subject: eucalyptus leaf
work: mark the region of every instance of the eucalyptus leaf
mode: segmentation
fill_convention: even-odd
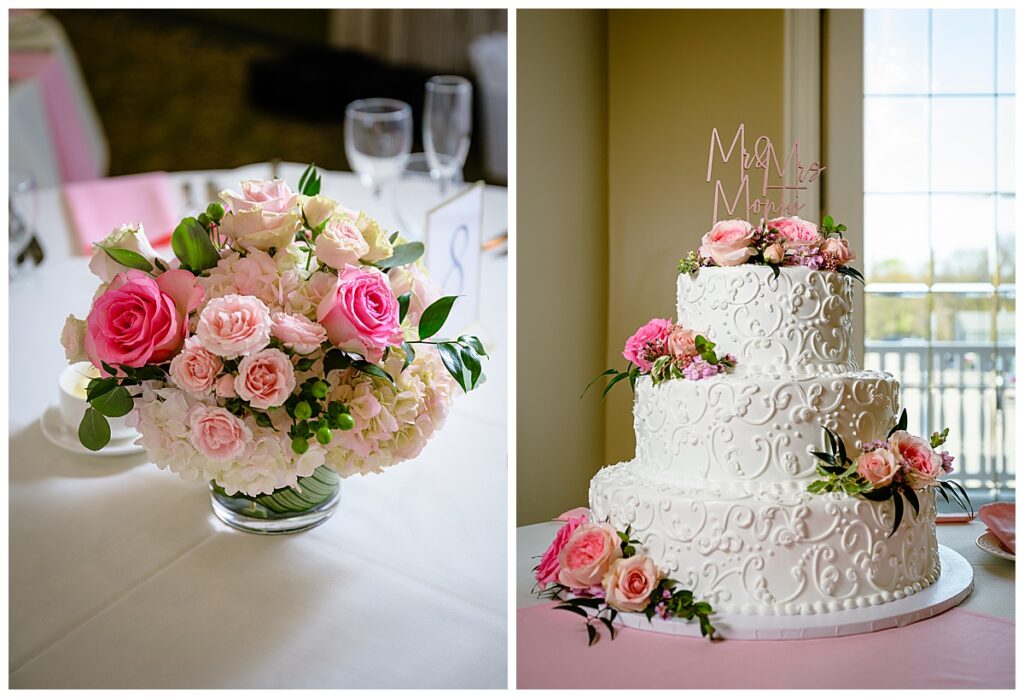
[[[448,317],[452,307],[458,296],[445,296],[440,298],[425,309],[420,318],[418,327],[419,339],[424,340],[434,335],[442,328]]]
[[[101,394],[89,401],[91,407],[106,417],[117,418],[127,415],[134,408],[134,401],[131,395],[126,388],[122,386],[118,386],[111,390]]]
[[[153,270],[153,266],[147,259],[137,252],[130,250],[118,248],[110,248],[99,246],[112,259],[120,265],[145,272],[149,272]]]
[[[411,242],[394,246],[391,257],[375,263],[381,269],[389,269],[414,263],[422,256],[425,250],[424,244],[420,242]]]
[[[98,451],[108,444],[110,440],[110,428],[106,418],[99,412],[90,406],[85,412],[79,426],[78,433],[79,439],[83,446],[92,451]]]

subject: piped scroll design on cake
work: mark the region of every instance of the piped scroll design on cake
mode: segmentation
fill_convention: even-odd
[[[764,614],[806,614],[869,606],[902,597],[930,585],[938,576],[938,558],[934,532],[934,498],[928,492],[922,496],[922,516],[902,527],[897,536],[888,537],[894,515],[891,503],[877,503],[845,497],[814,498],[796,505],[753,499],[741,502],[693,498],[707,495],[678,489],[673,491],[637,475],[629,462],[603,469],[591,483],[591,507],[595,517],[607,518],[614,526],[630,525],[645,552],[667,573],[723,611]]]

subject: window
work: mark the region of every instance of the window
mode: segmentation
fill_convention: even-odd
[[[1014,17],[1013,10],[865,10],[864,15],[864,271],[866,279],[865,367],[892,373],[902,381],[902,397],[912,431],[923,434],[950,426],[949,450],[956,456],[957,475],[966,487],[1007,499],[1014,495],[1015,344]]]

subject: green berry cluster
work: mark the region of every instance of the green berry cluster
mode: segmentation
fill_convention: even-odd
[[[321,444],[326,445],[330,443],[333,437],[332,430],[350,430],[355,426],[355,422],[346,405],[339,401],[326,401],[330,385],[320,378],[309,378],[299,386],[299,392],[290,396],[284,406],[287,412],[293,419],[293,424],[289,431],[292,442],[292,448],[295,453],[302,454],[308,450],[310,438],[315,438]]]
[[[219,224],[226,212],[222,204],[214,202],[207,207],[206,211],[201,213],[197,216],[197,220],[202,226],[208,230],[210,229],[211,223],[215,223]]]

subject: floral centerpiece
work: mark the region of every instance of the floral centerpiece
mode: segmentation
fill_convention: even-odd
[[[855,256],[843,234],[847,229],[845,225],[839,224],[830,216],[825,216],[820,229],[813,223],[794,216],[761,221],[756,227],[747,221],[738,219],[718,221],[703,237],[701,247],[678,262],[679,273],[691,273],[702,267],[714,266],[725,267],[749,264],[769,266],[777,277],[783,266],[802,266],[816,270],[832,271],[864,281],[859,271],[849,265]]]
[[[916,492],[933,487],[948,503],[951,498],[966,511],[974,512],[968,496],[960,484],[952,480],[939,480],[941,475],[952,473],[954,457],[946,450],[938,451],[948,438],[949,428],[933,433],[928,440],[907,433],[907,414],[905,408],[885,439],[863,443],[861,454],[855,459],[850,458],[843,439],[825,427],[829,452],[813,451],[818,460],[817,473],[822,478],[809,484],[808,491],[812,493],[838,492],[878,502],[893,500],[894,520],[890,536],[897,531],[904,517],[904,498],[910,504],[916,516],[921,506]]]
[[[591,523],[587,513],[568,518],[534,570],[536,583],[535,590],[539,597],[561,601],[555,608],[575,613],[585,619],[589,644],[593,645],[599,638],[597,621],[605,626],[611,638],[615,637],[614,622],[620,612],[643,613],[649,621],[656,616],[665,619],[676,617],[698,620],[701,634],[714,639],[714,628],[709,618],[713,611],[709,603],[694,600],[692,591],[680,589],[675,581],[665,577],[650,558],[638,552],[639,541],[630,537],[630,529],[618,531],[608,523]]]
[[[730,354],[719,357],[715,351],[715,344],[702,335],[665,319],[654,318],[636,331],[626,342],[622,355],[628,363],[626,370],[608,369],[588,385],[584,392],[603,377],[611,376],[603,390],[602,397],[617,383],[628,379],[632,388],[640,376],[649,375],[655,385],[670,379],[702,380],[722,373],[736,365],[736,358]]]
[[[455,300],[430,281],[419,261],[424,245],[387,233],[375,220],[320,194],[320,174],[310,165],[294,193],[283,180],[242,182],[241,192],[226,191],[200,215],[183,219],[172,234],[173,260],[162,260],[148,243],[141,226],[122,226],[98,245],[89,267],[101,280],[86,320],[68,317],[61,339],[69,362],[88,360],[101,372],[87,388],[88,406],[78,431],[82,445],[99,450],[111,439],[107,419],[128,415],[155,464],[184,478],[210,480],[217,515],[245,529],[282,531],[307,526],[337,502],[338,478],[375,472],[419,454],[432,434],[443,425],[457,388],[467,392],[483,382],[481,359],[487,354],[477,336],[437,339]]]

